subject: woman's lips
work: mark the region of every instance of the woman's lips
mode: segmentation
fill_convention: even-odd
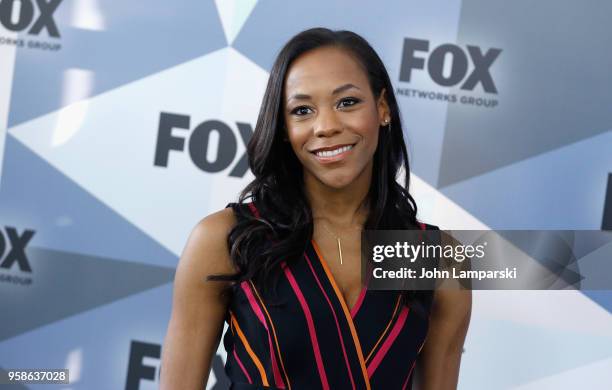
[[[331,156],[320,156],[315,153],[316,152],[311,152],[315,159],[320,163],[325,164],[337,162],[345,159],[353,150],[356,146],[356,144],[354,144],[347,150],[338,154]]]

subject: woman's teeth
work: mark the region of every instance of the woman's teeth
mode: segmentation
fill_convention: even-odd
[[[329,151],[317,151],[315,154],[319,157],[332,157],[352,149],[353,145],[348,145]]]

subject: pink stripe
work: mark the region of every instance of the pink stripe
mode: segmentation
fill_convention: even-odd
[[[249,383],[252,384],[253,382],[251,378],[240,359],[239,358],[236,352],[235,346],[234,344],[233,355],[234,357],[238,363],[246,377],[247,377]]]
[[[276,359],[272,342],[269,330],[262,311],[257,302],[254,296],[250,286],[246,280],[241,283],[241,288],[245,293],[253,310],[258,318],[265,328],[267,332],[270,354],[272,362],[273,373],[275,381],[276,387],[281,388],[285,388]]]
[[[408,315],[409,311],[408,307],[404,306],[401,311],[399,316],[392,329],[389,335],[370,363],[367,368],[368,375],[371,377],[377,368],[399,334],[402,329]]]
[[[426,225],[423,223],[422,222],[418,222],[421,229],[422,230],[426,230]],[[418,236],[420,238],[418,238],[419,240],[423,239],[422,232],[420,232]]]
[[[356,387],[347,354],[339,323],[337,316],[332,304],[321,283],[317,275],[307,254],[304,254],[312,273],[330,308],[334,318],[336,325],[338,334],[341,344],[346,366],[349,373],[349,375],[353,389],[357,388]]]
[[[290,283],[299,301],[306,318],[310,337],[314,352],[318,370],[323,388],[327,390],[330,389],[322,360],[319,346],[316,335],[314,323],[311,313],[305,298],[302,293],[297,283],[285,261],[284,260],[281,264],[286,276]]]
[[[366,285],[363,287],[359,297],[353,308],[351,309],[350,314],[352,318],[356,318],[355,317],[359,310],[362,305],[363,300],[364,302],[365,295],[367,291],[367,287],[371,278],[372,275],[369,271],[368,276],[368,280],[366,281]]]
[[[415,365],[416,361],[416,357],[415,360],[414,360],[408,375],[402,387],[402,390],[405,390],[411,376],[411,374]]]
[[[421,345],[414,360],[405,382],[403,386],[402,390],[404,390],[411,376],[411,374],[415,366],[415,364],[420,353],[424,345],[427,338],[426,336],[425,338],[421,344]]]
[[[351,310],[350,314],[352,318],[354,318],[360,308],[362,303],[365,296],[365,292],[367,289],[367,287],[363,287],[361,291],[357,301]]]
[[[259,212],[258,211],[253,202],[249,202],[248,205],[252,213],[258,218],[260,218]]]

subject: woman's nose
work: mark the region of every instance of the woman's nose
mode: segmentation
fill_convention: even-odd
[[[340,132],[341,132],[343,127],[341,121],[333,110],[323,110],[319,112],[316,122],[314,126],[314,136],[326,136],[328,137]]]

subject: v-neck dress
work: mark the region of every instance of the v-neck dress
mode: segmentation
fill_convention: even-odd
[[[400,291],[369,290],[364,285],[353,309],[348,307],[336,282],[315,241],[311,240],[299,262],[281,263],[282,272],[277,285],[278,296],[287,301],[281,306],[270,304],[250,279],[234,286],[226,317],[228,327],[223,337],[223,344],[227,353],[225,369],[233,390],[274,389],[313,390],[372,389],[379,390],[410,389],[416,359],[426,339],[429,322],[430,303],[423,314],[400,303]],[[259,215],[252,203],[248,205],[252,213]],[[429,229],[434,225],[421,224],[421,229]],[[226,207],[241,207],[236,203],[230,203]]]

